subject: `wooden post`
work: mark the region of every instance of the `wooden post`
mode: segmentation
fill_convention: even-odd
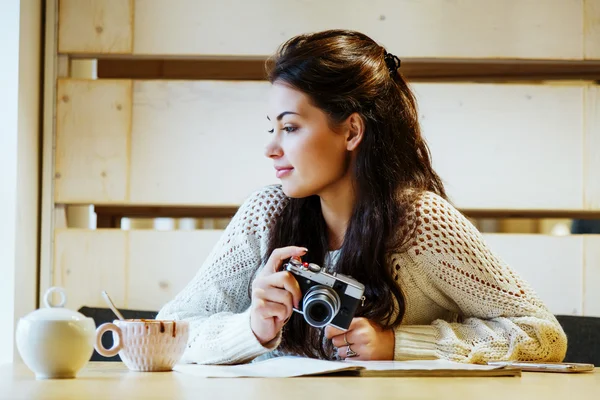
[[[56,106],[56,82],[58,70],[57,47],[57,32],[58,0],[46,0],[45,30],[44,59],[44,97],[42,143],[42,186],[40,254],[39,296],[40,304],[44,293],[52,284],[54,247],[54,194],[55,154],[54,150],[55,142],[55,125],[54,121]],[[64,57],[61,63],[64,74]]]

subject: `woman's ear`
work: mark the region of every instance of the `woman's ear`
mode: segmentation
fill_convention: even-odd
[[[352,151],[356,149],[362,140],[364,135],[365,126],[363,118],[357,113],[353,113],[347,118],[346,123],[347,128],[346,135],[346,147],[348,151]]]

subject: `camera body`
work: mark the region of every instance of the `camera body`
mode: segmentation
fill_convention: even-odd
[[[364,285],[348,276],[336,273],[330,274],[316,264],[303,262],[298,257],[294,257],[284,266],[284,270],[291,272],[299,284],[302,295],[298,308],[293,311],[303,314],[305,321],[312,326],[319,328],[330,325],[343,330],[348,329],[359,305],[364,299]]]

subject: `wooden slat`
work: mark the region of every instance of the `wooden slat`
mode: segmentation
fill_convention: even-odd
[[[584,143],[584,194],[585,208],[589,210],[600,211],[600,86],[595,85],[588,87],[585,93],[585,103],[584,116],[585,120]]]
[[[493,82],[524,81],[579,80],[600,80],[600,61],[517,60],[451,59],[432,58],[428,59],[402,58],[401,73],[412,82]],[[129,79],[184,79],[197,80],[202,79],[225,80],[266,80],[265,64],[266,58],[251,59],[166,59],[126,58],[98,59],[98,78]]]
[[[493,234],[485,234],[485,239],[494,252],[527,281],[542,300],[554,314],[573,315],[583,315],[583,240],[581,236],[556,237],[541,235]]]
[[[190,281],[223,232],[219,230],[208,230],[161,232],[152,230],[126,231],[115,229],[86,230],[82,229],[58,229],[56,233],[56,247],[54,265],[53,285],[58,285],[66,288],[69,308],[78,309],[83,306],[98,307],[107,307],[100,294],[103,289],[110,294],[117,307],[147,310],[157,310],[165,303],[172,298]]]
[[[127,186],[129,155],[129,145],[131,118],[131,100],[132,82],[124,80],[104,80],[100,81],[61,79],[58,81],[57,98],[56,143],[55,198],[56,203],[67,202],[92,203],[98,201],[107,203],[116,202],[125,202],[127,198]]]
[[[266,80],[265,64],[266,58],[244,59],[237,58],[233,59],[159,59],[137,58],[122,58],[98,59],[98,78],[104,78],[153,79],[175,79],[198,80],[204,79],[221,80]]]
[[[92,5],[80,5],[78,0],[62,1],[61,14],[78,16],[79,20],[72,18],[63,18],[62,32],[66,39],[60,42],[60,52],[101,53],[115,52],[115,45],[104,37],[104,32],[123,32],[117,51],[125,51],[133,28],[133,55],[164,55],[187,56],[210,55],[265,56],[273,53],[281,42],[299,33],[336,28],[352,29],[364,32],[402,57],[583,59],[583,0],[512,0],[496,1],[466,0],[459,2],[440,0],[379,0],[367,2],[360,0],[334,0],[323,2],[307,2],[299,0],[276,2],[270,0],[223,2],[208,0],[135,0],[134,22],[126,24],[128,2],[124,2],[117,8],[111,9],[112,2],[95,0]],[[101,26],[93,18],[99,15],[104,15]],[[100,36],[95,29],[99,26],[103,28]],[[95,6],[101,7],[102,13]]]
[[[107,218],[121,218],[125,217],[132,218],[158,218],[162,217],[169,218],[231,218],[237,210],[238,206],[223,207],[185,206],[164,206],[150,205],[146,206],[130,205],[99,205],[94,207],[95,213],[99,216],[101,215]]]
[[[600,210],[587,210],[551,209],[546,210],[532,209],[501,209],[487,208],[473,209],[458,207],[460,211],[472,218],[535,218],[562,219],[581,219],[600,218]]]
[[[445,181],[450,196],[458,207],[471,210],[484,209],[532,209],[541,210],[568,209],[577,210],[582,209],[583,180],[582,176],[583,86],[515,85],[420,84],[413,86],[417,95],[423,132],[430,145],[434,166]]]
[[[129,260],[127,298],[126,303],[129,308],[157,310],[176,295],[194,276],[223,232],[218,230],[177,231],[165,232],[134,230],[129,232]]]
[[[600,59],[600,0],[584,0],[584,33],[585,37],[584,48],[584,55],[586,59]]]
[[[53,284],[65,288],[67,293],[67,308],[78,309],[83,306],[96,307],[107,307],[101,295],[101,291],[105,289],[119,306],[125,304],[129,277],[127,261],[129,249],[127,232],[118,230],[57,229],[55,235],[54,267]]]
[[[166,206],[236,207],[252,191],[266,184],[276,182],[270,160],[263,156],[270,126],[265,118],[269,84],[264,82],[183,81],[134,81],[131,136],[131,164],[127,164],[127,151],[126,81],[99,81],[69,82],[77,94],[78,112],[71,112],[62,125],[60,119],[58,137],[72,138],[59,143],[57,202],[73,203]],[[576,214],[585,210],[583,198],[583,101],[586,85],[560,85],[426,84],[413,84],[418,100],[424,134],[430,145],[435,167],[446,182],[449,193],[457,207],[472,212],[491,210],[522,210],[555,213],[559,210]],[[101,137],[113,153],[103,156],[97,143]],[[590,170],[586,182],[598,181],[598,170]],[[119,115],[114,105],[122,103],[124,108]],[[128,200],[125,189],[130,180],[130,196]],[[100,161],[115,168],[101,168]]]
[[[269,126],[266,115],[267,84],[250,82],[172,81],[135,81],[134,90],[131,166],[131,202],[136,204],[225,205],[238,205],[251,192],[266,184],[276,182],[271,162],[264,155],[264,148],[270,137],[267,132]]]
[[[44,32],[43,36],[44,44],[43,69],[43,111],[41,152],[42,151],[40,176],[41,174],[40,223],[39,280],[39,289],[37,305],[43,304],[43,296],[48,288],[52,285],[53,275],[54,245],[55,213],[54,205],[55,189],[54,181],[55,169],[55,150],[56,128],[55,120],[56,112],[56,99],[57,89],[56,80],[60,72],[60,58],[56,56],[57,52],[57,40],[58,0],[46,0],[42,7],[44,14]]]
[[[600,235],[585,235],[583,239],[585,244],[585,250],[584,259],[585,263],[584,280],[584,315],[600,317]]]
[[[59,16],[58,47],[60,53],[94,53],[117,54],[131,54],[133,47],[133,0],[59,0]]]
[[[506,0],[502,2],[469,0],[459,3],[443,1],[412,1],[382,0],[369,2],[340,0],[307,3],[300,0],[277,2],[266,0],[251,2],[237,1],[233,12],[231,3],[191,0],[174,2],[137,0],[135,6],[135,36],[134,53],[142,54],[269,55],[281,42],[296,34],[334,28],[355,29],[369,35],[403,57],[449,57],[546,58],[573,59],[580,58],[582,53],[581,30],[582,0],[546,0],[542,6],[538,1]],[[215,38],[212,40],[188,40],[192,38]]]
[[[71,64],[71,60],[69,55],[57,55],[56,58],[56,67],[57,71],[56,73],[58,78],[69,77],[70,75]]]
[[[111,230],[69,230],[57,230],[57,242],[55,283],[66,287],[70,299],[69,306],[77,308],[83,305],[104,307],[100,294],[100,290],[107,290],[116,301],[117,306],[149,310],[157,310],[180,291],[196,273],[222,234],[220,230],[210,230],[161,232],[149,230],[133,231]],[[557,314],[578,315],[598,312],[598,296],[600,235],[580,236],[555,237],[540,235],[484,234],[484,238],[492,250],[531,285],[552,312]],[[585,298],[587,302],[584,308],[584,258],[586,263],[586,287]]]
[[[167,206],[149,205],[145,206],[131,205],[100,205],[93,208],[98,217],[110,222],[110,227],[116,227],[118,220],[124,217],[131,218],[197,218],[204,219],[211,218],[220,218],[227,219],[233,217],[239,206],[206,207],[202,206]],[[568,210],[519,210],[485,209],[474,210],[459,208],[459,210],[469,218],[502,220],[519,218],[529,221],[537,221],[541,218],[552,219],[600,219],[600,210],[582,210],[578,211]],[[503,230],[500,232],[515,232],[510,230]]]

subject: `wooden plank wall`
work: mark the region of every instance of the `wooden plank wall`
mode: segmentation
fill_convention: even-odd
[[[70,307],[103,306],[99,291],[107,289],[120,307],[157,310],[190,280],[221,234],[220,230],[165,231],[118,229],[120,216],[230,216],[251,191],[274,181],[270,162],[262,155],[269,127],[264,117],[268,83],[263,80],[262,64],[281,42],[297,33],[332,28],[348,28],[363,31],[403,59],[403,69],[417,95],[424,135],[430,144],[435,167],[445,181],[453,202],[466,214],[499,217],[507,215],[600,218],[600,105],[598,84],[600,77],[600,0],[525,0],[485,1],[401,0],[304,2],[299,0],[242,2],[226,3],[213,0],[176,1],[158,0],[61,0],[53,3],[56,13],[48,22],[55,25],[56,88],[52,98],[56,121],[44,133],[56,146],[46,155],[52,159],[52,174],[45,175],[45,219],[42,248],[41,293],[51,284],[67,287]],[[556,314],[600,315],[600,237],[596,235],[486,234],[489,245],[529,281]],[[64,222],[64,208],[90,204],[110,217],[107,229],[75,229]],[[70,62],[81,58],[97,60],[99,79],[77,79],[67,73]]]
[[[83,2],[76,0],[61,0],[59,26],[59,52],[83,55],[128,54],[138,56],[207,56],[262,57],[270,55],[281,42],[299,33],[335,28],[359,30],[374,37],[384,45],[402,50],[402,57],[556,59],[567,60],[593,58],[596,22],[591,11],[584,25],[584,3],[589,10],[596,4],[596,0],[545,0],[542,6],[537,0],[506,0],[502,2],[491,0],[463,0],[460,4],[445,1],[379,0],[367,2],[359,0],[334,0],[308,3],[298,0],[280,2],[271,0],[222,2],[212,0],[181,0],[174,2],[159,0],[94,0]],[[591,58],[584,51],[588,45]],[[582,38],[585,25],[586,35]]]
[[[135,230],[103,229],[95,230],[61,229],[56,232],[56,245],[54,283],[69,288],[71,298],[89,306],[104,307],[104,301],[96,293],[109,288],[114,301],[123,307],[138,309],[157,309],[176,294],[194,275],[222,233],[218,230],[177,231],[163,232],[152,230]],[[555,313],[578,315],[598,313],[596,288],[600,273],[598,266],[598,238],[585,238],[581,236],[555,237],[542,235],[486,234],[485,239],[489,246],[526,279]],[[584,271],[595,275],[589,276],[588,285],[584,286]]]
[[[275,183],[270,162],[262,153],[268,139],[268,125],[263,113],[269,84],[265,82],[119,80],[103,79],[93,81],[62,79],[58,81],[56,202],[67,204],[146,204],[227,206],[239,204],[249,192],[269,183]],[[524,84],[418,83],[413,85],[419,103],[423,132],[435,157],[435,166],[441,173],[456,204],[463,209],[567,210],[591,210],[591,202],[599,197],[600,189],[595,185],[600,175],[593,161],[584,167],[584,152],[594,146],[584,146],[584,140],[593,141],[598,136],[590,119],[588,132],[584,132],[585,111],[592,113],[595,106],[595,86],[582,83],[563,86]],[[584,176],[590,181],[584,198]],[[237,185],[219,185],[220,181],[237,182]],[[201,172],[218,170],[219,174]],[[558,109],[561,113],[547,113]]]

